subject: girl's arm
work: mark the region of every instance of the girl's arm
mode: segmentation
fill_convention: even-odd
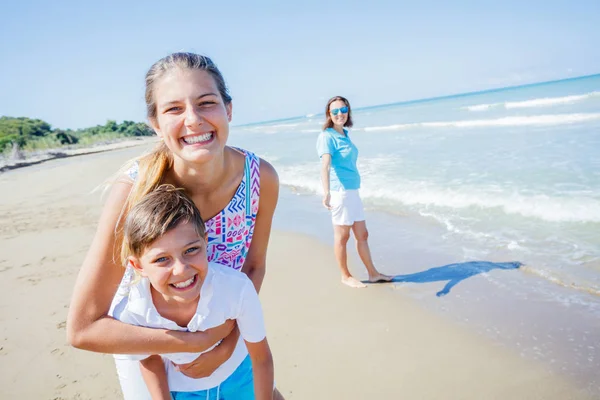
[[[261,159],[260,164],[260,195],[259,206],[251,246],[242,269],[250,279],[258,293],[262,284],[266,270],[266,256],[272,221],[278,198],[279,188],[278,176],[272,165]],[[236,346],[240,332],[236,329],[214,349],[201,355],[198,359],[188,364],[179,365],[180,371],[190,378],[202,378],[210,375],[231,356]]]
[[[323,188],[324,197],[323,198],[323,204],[327,209],[331,209],[330,202],[330,178],[331,158],[331,154],[326,153],[321,156],[321,180]]]
[[[112,301],[124,273],[124,268],[120,264],[120,249],[117,248],[115,231],[124,205],[132,186],[131,182],[120,181],[114,184],[103,208],[96,234],[78,275],[71,301],[67,322],[67,338],[69,343],[75,347],[86,350],[107,353],[134,354],[151,354],[181,352],[199,352],[204,351],[229,334],[234,325],[233,321],[207,331],[195,333],[146,328],[122,323],[107,315]]]
[[[261,341],[256,343],[245,341],[252,364],[254,383],[255,398],[258,400],[273,400],[274,376],[274,368],[272,355],[266,338]]]
[[[279,190],[279,181],[277,173],[271,164],[261,159],[260,162],[260,197],[259,204],[252,241],[248,254],[243,266],[242,270],[251,280],[257,292],[259,292],[266,272],[266,259],[267,249],[271,231],[272,220],[278,200]]]
[[[140,370],[145,383],[151,396],[152,400],[172,400],[171,394],[170,394],[165,366],[161,357],[157,355],[153,355],[140,361]]]

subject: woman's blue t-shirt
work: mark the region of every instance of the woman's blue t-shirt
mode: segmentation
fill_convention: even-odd
[[[320,158],[325,154],[331,154],[330,190],[336,191],[341,189],[348,190],[360,189],[360,176],[357,167],[358,149],[350,139],[348,131],[344,129],[346,135],[342,135],[332,128],[328,128],[319,135],[316,146],[318,154]]]

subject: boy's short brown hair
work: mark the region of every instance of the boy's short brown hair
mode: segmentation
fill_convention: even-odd
[[[192,223],[199,237],[205,238],[205,225],[198,209],[183,189],[176,188],[172,185],[164,184],[147,194],[129,211],[123,228],[124,238],[121,251],[122,265],[126,265],[128,256],[140,257],[145,249],[153,242],[181,223]]]

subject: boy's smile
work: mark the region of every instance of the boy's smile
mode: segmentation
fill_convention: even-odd
[[[191,223],[183,222],[178,225],[150,244],[139,258],[132,258],[131,262],[141,275],[148,278],[151,284],[153,297],[157,302],[165,304],[182,304],[197,303],[200,293],[200,289],[208,271],[208,264],[206,252],[206,242],[204,238],[200,237]]]

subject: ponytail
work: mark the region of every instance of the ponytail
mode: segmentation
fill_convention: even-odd
[[[165,174],[172,166],[173,162],[172,153],[161,140],[156,147],[149,153],[142,156],[137,160],[138,162],[139,171],[134,183],[132,190],[129,195],[126,202],[124,212],[128,213],[131,208],[140,201],[143,196],[157,188],[162,183]]]
[[[163,183],[164,177],[166,173],[173,165],[173,158],[171,152],[161,140],[158,145],[150,152],[136,159],[130,161],[120,170],[121,178],[124,171],[130,170],[137,162],[138,170],[137,176],[133,182],[133,186],[127,198],[115,229],[115,237],[116,235],[115,247],[121,256],[122,265],[126,265],[128,251],[123,240],[123,226],[130,210],[147,194],[154,190]]]

